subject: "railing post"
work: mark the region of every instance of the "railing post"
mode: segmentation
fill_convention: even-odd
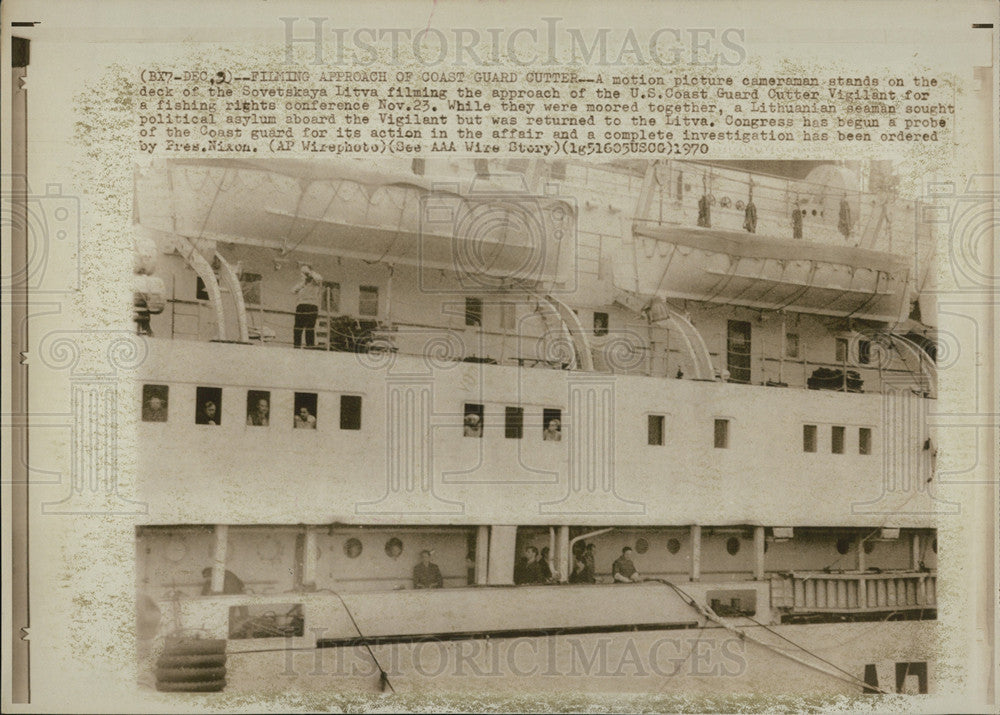
[[[489,547],[489,531],[490,527],[486,525],[478,525],[476,539],[475,579],[476,585],[486,585],[488,581]]]
[[[309,526],[305,527],[303,553],[302,586],[304,590],[311,591],[316,590],[317,556],[317,533],[315,529]]]
[[[228,525],[219,524],[214,526],[214,534],[215,538],[214,542],[212,572],[211,577],[211,592],[214,594],[220,594],[224,592],[227,553],[228,545]]]
[[[691,525],[691,546],[692,550],[691,557],[691,566],[690,581],[696,581],[700,580],[701,538],[701,525]]]
[[[765,530],[763,526],[756,526],[754,529],[754,536],[753,540],[754,550],[754,580],[763,580],[765,571]]]

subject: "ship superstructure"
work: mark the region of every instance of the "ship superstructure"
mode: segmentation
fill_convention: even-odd
[[[160,689],[396,687],[797,692],[925,692],[933,688],[936,608],[935,441],[924,415],[936,392],[933,310],[922,298],[935,238],[919,220],[920,203],[899,196],[885,163],[624,161],[606,164],[526,160],[363,160],[170,160],[136,171],[137,329],[151,338],[137,401],[140,493],[151,513],[137,532],[139,594],[149,623],[147,644],[166,642],[221,661],[199,676],[174,663],[156,671]],[[625,547],[639,577],[621,579]]]

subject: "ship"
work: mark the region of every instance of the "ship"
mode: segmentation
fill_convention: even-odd
[[[934,494],[936,438],[926,416],[936,397],[936,316],[928,292],[935,236],[889,162],[620,160],[602,163],[514,158],[394,158],[375,156],[342,159],[189,158],[153,160],[135,168],[135,326],[149,346],[135,393],[138,497],[150,507],[136,528],[139,681],[160,691],[629,692],[819,694],[934,693],[938,644],[936,515],[949,507]]]

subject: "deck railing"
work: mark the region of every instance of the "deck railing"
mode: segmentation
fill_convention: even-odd
[[[857,573],[830,574],[822,573],[798,573],[771,576],[771,595],[772,607],[786,609],[793,613],[854,613],[866,611],[931,609],[936,607],[936,574],[926,572]]]

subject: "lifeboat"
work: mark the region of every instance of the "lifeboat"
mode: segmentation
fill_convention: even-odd
[[[531,194],[522,175],[511,174],[450,177],[441,181],[412,172],[368,171],[361,162],[214,160],[169,160],[168,181],[156,180],[154,171],[137,185],[138,214],[146,227],[198,240],[211,240],[273,248],[283,256],[298,251],[447,270],[475,277],[479,288],[517,283],[554,285],[568,280],[574,263],[576,211],[572,202],[560,197]]]

